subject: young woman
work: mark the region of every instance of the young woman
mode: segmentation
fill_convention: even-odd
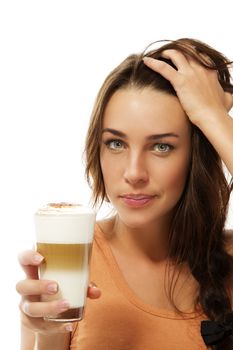
[[[180,39],[165,44],[158,49],[139,55],[131,55],[108,76],[99,92],[88,131],[86,145],[86,173],[93,190],[94,204],[110,201],[116,212],[110,219],[97,222],[91,265],[91,279],[100,287],[90,286],[85,317],[80,323],[59,325],[42,320],[44,315],[57,313],[68,308],[64,301],[42,303],[38,300],[42,293],[57,293],[56,281],[38,280],[37,268],[43,258],[33,251],[28,251],[20,255],[20,262],[27,273],[27,279],[17,284],[17,290],[22,296],[22,350],[33,349],[36,334],[37,349],[76,350],[176,349],[180,350],[221,349],[228,350],[233,349],[233,315],[232,311],[233,267],[231,236],[224,228],[230,194],[232,186],[225,179],[222,161],[233,175],[233,120],[228,114],[233,104],[233,87],[230,80],[230,61],[220,53],[202,42],[191,39]]]

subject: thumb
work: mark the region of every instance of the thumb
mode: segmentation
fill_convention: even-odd
[[[94,282],[91,282],[88,287],[87,296],[88,297],[91,299],[96,299],[100,297],[101,295],[101,291],[96,285]]]

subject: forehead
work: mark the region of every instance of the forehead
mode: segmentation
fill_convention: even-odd
[[[148,88],[138,89],[132,88],[131,88],[117,90],[111,97],[105,109],[103,121],[103,127],[115,128],[123,131],[132,130],[143,132],[150,134],[152,132],[165,132],[169,129],[174,132],[188,132],[190,123],[177,97]]]

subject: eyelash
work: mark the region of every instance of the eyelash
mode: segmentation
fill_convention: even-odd
[[[108,148],[112,151],[116,151],[116,152],[122,149],[123,148],[111,148],[111,143],[121,143],[119,144],[124,145],[124,142],[118,139],[109,139],[111,140],[107,140],[103,142],[107,147]],[[165,146],[169,148],[167,151],[157,151],[161,154],[166,154],[172,151],[175,147],[172,145],[167,143],[159,142],[161,143],[156,143],[152,146],[154,147],[159,145],[160,147],[161,145]]]

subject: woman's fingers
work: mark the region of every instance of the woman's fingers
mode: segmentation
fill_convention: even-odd
[[[146,57],[143,59],[145,64],[150,68],[161,75],[171,83],[184,110],[191,122],[197,125],[202,121],[206,119],[206,115],[216,115],[227,112],[232,108],[232,96],[228,93],[224,92],[218,80],[218,75],[216,70],[208,69],[203,66],[191,58],[184,55],[176,50],[167,50],[162,53],[162,56],[171,60],[177,68],[177,70],[165,62],[151,58]]]
[[[180,75],[179,73],[186,72],[189,68],[190,70],[190,65],[187,59],[183,54],[176,50],[170,49],[171,50],[166,50],[160,55],[163,57],[168,59],[172,61],[177,68],[177,70],[176,70],[167,63],[158,59],[156,59],[149,57],[144,57],[143,60],[146,65],[153,70],[160,74],[166,79],[171,82],[175,89],[175,86]]]
[[[43,280],[36,280],[32,279],[32,280],[27,279],[25,280],[19,281],[16,286],[16,288],[17,292],[23,296],[27,296],[46,294],[52,294],[50,295],[57,293],[58,289],[58,287],[57,283],[53,281]]]
[[[71,323],[62,323],[58,322],[46,321],[42,318],[36,318],[30,317],[24,313],[22,313],[21,318],[22,323],[25,328],[30,329],[34,332],[38,332],[38,333],[47,335],[50,334],[54,334],[56,333],[58,337],[60,333],[66,333],[71,332],[73,328],[73,324]]]
[[[175,69],[165,62],[160,60],[149,57],[145,57],[144,56],[143,61],[147,67],[148,66],[151,69],[160,74],[166,79],[170,81],[173,85],[177,76],[177,72]]]
[[[27,277],[31,279],[38,279],[38,267],[43,260],[45,258],[35,251],[31,250],[27,250],[19,254],[18,258],[19,262],[23,269],[26,274]]]
[[[41,263],[44,258],[44,257],[35,251],[33,250],[26,250],[18,255],[19,261],[19,263],[23,266],[33,265],[37,266]]]
[[[56,294],[58,290],[58,286],[56,282],[52,281],[42,280],[30,280],[26,279],[18,282],[16,286],[16,290],[23,296],[20,306],[21,310],[31,317],[42,317],[48,315],[54,315],[64,311],[68,309],[69,305],[67,301],[62,300],[58,300],[49,302],[42,302],[37,299],[39,298],[33,298],[32,296],[39,296],[43,294]],[[101,293],[100,289],[92,282],[88,288],[87,296],[92,299],[96,299],[100,297]],[[26,301],[25,297],[28,297]]]
[[[23,299],[20,304],[20,309],[27,315],[31,317],[38,317],[53,316],[65,311],[69,309],[69,304],[66,300],[62,300],[47,302],[35,301],[31,301],[24,299]],[[100,289],[93,284],[90,284],[89,288],[88,286],[88,291],[87,296],[92,299],[96,299],[100,297],[101,293]],[[40,286],[41,290],[45,286]],[[20,289],[20,282],[18,288]],[[28,289],[31,286],[29,285]],[[33,287],[30,288],[34,288],[34,285]]]
[[[186,70],[189,65],[188,59],[185,56],[185,55],[178,51],[173,49],[169,49],[162,52],[161,56],[163,57],[171,60],[177,68],[181,72]]]
[[[36,265],[38,266],[44,258],[40,254],[33,250],[28,250],[23,252],[18,255],[18,259],[21,265],[23,266],[32,265]]]
[[[16,288],[17,292],[23,296],[31,296],[36,295],[38,296],[44,294],[50,294],[52,295],[57,293],[59,288],[57,283],[55,281],[41,280],[34,280],[24,279],[26,280],[22,280],[17,283]],[[87,296],[92,299],[95,299],[100,297],[101,293],[100,289],[92,282],[88,287]]]
[[[20,310],[28,316],[35,318],[39,317],[54,316],[58,315],[58,314],[68,310],[69,308],[69,303],[65,300],[54,301],[48,302],[39,302],[26,300],[22,300],[20,304]]]
[[[58,285],[55,281],[45,280],[38,280],[38,267],[44,259],[43,256],[32,250],[28,250],[19,255],[19,262],[27,275],[27,279],[17,282],[16,289],[20,295],[21,294],[22,298],[19,306],[21,311],[22,325],[27,328],[35,332],[47,334],[59,333],[68,333],[72,331],[73,325],[72,323],[67,323],[63,324],[50,321],[45,321],[43,317],[50,316],[55,316],[66,311],[70,308],[69,302],[65,300],[57,300],[44,302],[39,299],[42,294],[52,295],[57,293],[59,289]],[[88,288],[87,296],[92,299],[96,299],[100,297],[101,293],[95,284],[92,282]]]
[[[96,285],[94,282],[91,282],[89,285],[87,293],[87,296],[91,299],[96,299],[100,297],[101,295],[101,291]]]

